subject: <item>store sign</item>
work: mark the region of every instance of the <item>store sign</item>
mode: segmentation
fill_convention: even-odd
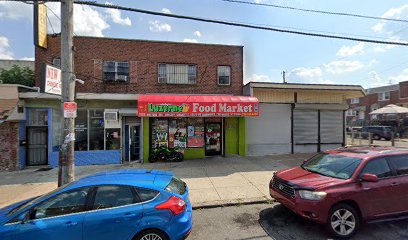
[[[138,104],[138,116],[156,116],[160,117],[179,116],[196,116],[200,117],[213,116],[259,116],[259,104],[252,102],[242,102],[238,103],[234,102],[201,102],[181,103],[177,104],[171,103],[163,103],[159,104],[155,103],[142,103],[144,102]]]
[[[61,70],[52,66],[48,65],[45,65],[45,75],[43,79],[42,90],[42,92],[53,94],[61,95],[62,91],[61,76]]]
[[[36,4],[34,4],[34,45],[39,47],[46,48],[47,48],[47,6],[43,3],[36,2]]]
[[[64,102],[64,118],[76,118],[77,116],[77,104],[74,102]]]

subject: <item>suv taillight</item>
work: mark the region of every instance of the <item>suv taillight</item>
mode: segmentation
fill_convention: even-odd
[[[165,202],[155,207],[157,209],[166,210],[166,209],[171,211],[174,215],[177,215],[181,213],[185,210],[186,206],[186,203],[181,199],[175,196],[172,196]]]

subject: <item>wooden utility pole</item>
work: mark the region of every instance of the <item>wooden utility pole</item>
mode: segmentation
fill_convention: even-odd
[[[75,180],[74,150],[75,134],[74,126],[75,122],[75,118],[64,118],[64,102],[74,102],[75,90],[75,76],[73,72],[73,0],[61,0],[61,59],[62,81],[62,94],[61,105],[63,126],[62,131],[62,145],[59,154],[58,185],[60,186]]]

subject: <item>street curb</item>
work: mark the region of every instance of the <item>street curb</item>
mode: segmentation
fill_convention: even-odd
[[[192,208],[193,210],[208,209],[223,207],[239,206],[246,205],[263,204],[270,203],[274,203],[277,201],[274,199],[267,199],[263,200],[259,200],[244,202],[233,202],[225,203],[213,204],[194,206]]]

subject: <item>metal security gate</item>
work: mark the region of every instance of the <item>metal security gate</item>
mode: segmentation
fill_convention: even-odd
[[[324,110],[320,110],[320,137],[321,151],[342,146],[344,143],[344,113],[343,111],[333,110],[334,111]]]
[[[318,110],[301,110],[293,109],[293,136],[294,152],[315,152],[317,148],[318,142]]]
[[[344,144],[344,112],[341,110],[317,110],[293,109],[293,152],[310,152],[323,151],[328,149],[340,147]]]
[[[47,149],[48,143],[47,139],[48,135],[48,131],[47,127],[36,127],[30,126],[32,127],[27,127],[27,166],[46,165],[48,162],[48,158]]]

